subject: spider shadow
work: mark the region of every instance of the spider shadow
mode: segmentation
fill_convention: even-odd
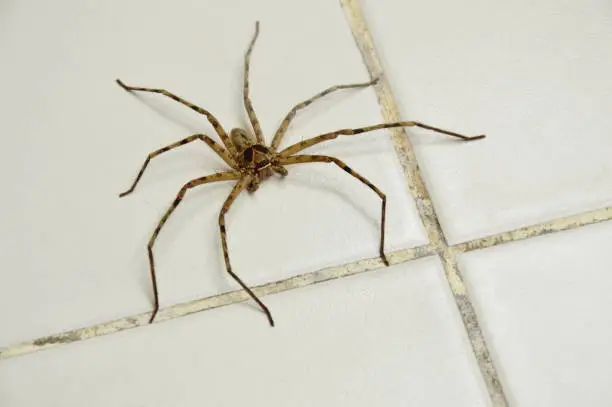
[[[312,178],[304,174],[295,175],[290,172],[287,177],[276,180],[280,184],[292,184],[313,191],[324,191],[329,194],[334,195],[349,206],[353,208],[353,210],[361,215],[373,225],[376,231],[380,231],[380,220],[378,216],[374,216],[363,206],[357,204],[355,199],[345,192],[331,185],[327,185],[313,181]]]
[[[276,177],[269,181],[274,183],[282,188],[289,186],[295,186],[318,192],[324,191],[326,193],[334,195],[347,204],[371,223],[375,237],[379,238],[380,226],[379,210],[376,211],[376,215],[372,215],[363,205],[358,205],[355,200],[348,194],[330,185],[325,185],[312,180],[311,177],[305,174],[290,174],[285,177]],[[221,277],[218,281],[228,289],[226,291],[221,288],[221,292],[225,292],[240,289],[235,282],[225,271],[225,265],[221,263],[220,256],[217,256],[219,266],[223,272],[217,275]],[[264,315],[258,305],[250,299],[248,301],[240,303],[239,305],[258,312]],[[238,210],[241,205],[238,201],[242,201],[242,204],[246,204],[245,200],[237,200],[234,209]],[[266,188],[268,182],[263,182],[260,188]],[[252,194],[245,192],[244,195],[251,198]],[[219,245],[219,253],[221,253],[220,244]]]
[[[236,107],[236,111],[240,111],[242,112],[235,127],[237,127],[247,131],[249,133],[255,135],[253,128],[247,113],[246,108],[241,98],[239,102],[237,103]],[[266,132],[262,129],[263,136],[266,144],[269,141],[265,139]],[[259,121],[259,116],[254,105],[254,110],[256,115]],[[242,93],[242,86],[240,91]],[[261,121],[260,124],[261,127]]]
[[[347,204],[371,223],[373,232],[377,237],[380,230],[380,220],[378,216],[374,215],[363,206],[358,204],[350,195],[330,185],[325,185],[317,182],[307,175],[290,174],[289,176],[272,180],[278,185],[296,186],[319,192],[323,191],[334,195]],[[215,217],[211,223],[215,227],[209,227],[208,220],[203,221],[207,224],[201,226],[217,235],[215,241],[219,243],[216,250],[219,253],[206,260],[207,266],[203,272],[214,272],[213,280],[216,291],[222,293],[240,289],[232,278],[226,273],[221,251],[220,237]],[[197,189],[186,195],[184,200],[176,213],[176,220],[193,219],[201,208],[199,202],[206,201],[203,194],[209,194],[213,191],[225,190],[229,194],[229,183],[211,184],[208,188]],[[171,250],[173,245],[180,244],[179,239],[181,231],[181,222],[172,222],[173,218],[169,218],[167,226],[163,230],[164,236],[163,241],[166,249]],[[150,292],[150,279],[144,278],[149,276],[148,262],[141,262],[142,266],[143,285],[151,298]],[[253,301],[248,301],[239,305],[261,312],[260,308]],[[236,200],[235,206],[231,209],[239,210],[242,205],[246,204],[246,199]],[[249,199],[252,195],[246,192],[242,194]],[[223,202],[219,202],[218,206],[220,211]],[[160,287],[160,299],[162,295],[163,287]],[[261,188],[265,188],[267,183],[263,183]],[[163,208],[160,212],[160,218],[163,213]]]
[[[302,127],[310,122],[317,120],[325,120],[326,116],[334,114],[334,110],[346,102],[354,98],[357,93],[365,91],[371,88],[363,88],[361,89],[351,89],[347,91],[334,92],[320,99],[308,106],[308,108],[299,110],[292,120],[291,124],[283,138],[283,143],[293,144],[303,140],[297,139],[291,137],[292,129]],[[263,124],[259,115],[255,101],[253,99],[253,89],[251,85],[250,96],[255,113],[260,121],[265,142],[267,144],[271,143],[273,135],[280,127],[287,114],[297,105],[314,96],[315,92],[308,91],[285,106],[279,113],[281,114],[272,121],[272,133],[267,133],[263,128]],[[232,91],[240,96],[234,107],[243,113],[240,117],[239,125],[245,130],[252,131],[252,126],[249,118],[242,98],[243,94],[242,70],[235,74],[241,79],[236,81],[236,85]],[[323,131],[306,136],[307,138],[314,137],[318,135],[326,133],[328,131]],[[328,86],[338,85],[338,83],[330,83]],[[316,89],[317,93],[321,91],[325,88]]]
[[[212,135],[216,137],[218,142],[218,135],[206,117],[199,114],[207,131],[202,130],[201,124],[196,124],[194,119],[183,113],[178,113],[180,109],[167,109],[166,105],[169,99],[162,95],[153,95],[145,94],[141,92],[134,91],[129,93],[150,109],[164,118],[174,123],[187,130],[190,135],[202,133],[208,135]],[[246,112],[244,104],[240,103],[238,107],[243,113],[240,117],[239,122],[236,127],[242,128],[250,133],[253,132],[251,123]],[[198,113],[192,113],[187,106],[180,105],[181,110],[192,115]],[[232,127],[227,128],[215,114],[211,112],[217,119],[228,134]],[[171,104],[177,104],[175,101]]]
[[[165,188],[169,186],[172,188],[168,193],[173,197],[177,194],[182,186],[186,183],[194,179],[220,172],[228,171],[230,168],[226,166],[224,162],[204,145],[198,145],[194,144],[185,146],[185,150],[175,152],[177,159],[162,160],[149,165],[149,167],[156,166],[153,168],[148,168],[138,186],[141,191],[148,193],[157,188]],[[189,195],[194,194],[201,188],[194,188]],[[151,207],[151,202],[147,199],[145,203]],[[206,186],[218,185],[215,182]]]
[[[203,229],[219,234],[216,213],[211,222],[206,218],[196,216],[202,209],[202,201],[207,205],[217,205],[220,212],[223,201],[214,204],[205,198],[205,194],[221,195],[225,197],[231,189],[231,184],[226,182],[206,185],[201,188],[197,188],[187,193],[184,199],[162,229],[153,249],[153,253],[156,259],[163,255],[163,251],[170,251],[181,243],[182,226],[190,219],[196,218]],[[157,215],[152,221],[152,229],[144,233],[139,246],[143,248],[143,254],[139,265],[142,286],[146,296],[153,303],[154,298],[151,289],[150,267],[146,254],[146,246],[153,230],[174,198],[173,197],[166,202],[154,204],[160,209]],[[218,255],[206,259],[206,268],[201,272],[207,272],[219,270],[225,271],[225,267],[222,261],[222,256],[220,240],[216,240],[218,244]],[[214,285],[220,292],[230,291],[236,288],[228,283],[225,272],[215,274]],[[164,287],[159,286],[160,306],[163,306]],[[167,272],[157,265],[156,270],[158,278]],[[162,263],[157,260],[156,264]],[[163,250],[158,249],[163,246]]]
[[[346,203],[370,222],[378,234],[380,228],[378,216],[374,216],[345,192],[328,185],[317,183],[306,177],[293,175],[277,182],[293,184],[309,189],[333,194]],[[172,227],[172,220],[192,218],[201,207],[194,203],[189,205],[188,201],[202,201],[197,197],[206,190],[209,194],[213,190],[223,188],[221,184],[214,184],[189,192],[182,204],[163,230],[165,242],[176,242],[180,232],[180,225]],[[133,96],[159,115],[175,123],[191,132],[191,134],[200,133],[199,127],[194,124],[193,120],[173,109],[167,109],[163,99],[168,99],[162,96],[143,94],[136,92],[130,92]],[[349,98],[348,93],[325,102],[321,101],[318,108],[309,110],[300,121],[309,121],[319,115],[321,111],[325,111],[332,105],[340,104],[342,100],[332,100],[337,98],[344,99]],[[215,278],[220,292],[226,292],[236,289],[234,282],[226,273],[217,273]],[[148,262],[144,260],[141,264],[143,286],[149,298],[153,300],[150,290],[150,272]],[[241,100],[237,105],[243,113],[240,117],[240,125],[244,130],[253,131],[244,106]],[[219,243],[219,256],[207,260],[210,270],[224,270],[225,266],[221,259],[221,252]],[[250,301],[243,304],[259,311],[259,307]],[[173,176],[178,168],[171,168],[172,172],[165,172],[165,176]],[[358,154],[372,154],[371,150],[362,149]],[[203,117],[205,124],[212,130],[209,122]],[[165,209],[161,208],[159,217],[161,217]],[[160,287],[160,300],[164,289]],[[146,241],[150,234],[145,234]],[[220,211],[222,203],[218,203]],[[216,134],[213,130],[212,134]]]
[[[184,128],[190,132],[190,134],[202,133],[200,125],[196,125],[194,120],[190,118],[185,114],[179,114],[177,109],[168,109],[166,106],[171,99],[163,95],[150,94],[136,91],[127,92],[153,111],[166,119]],[[208,126],[208,134],[216,134],[205,116],[201,116],[206,126]],[[191,110],[188,107],[173,101],[172,104],[178,105],[175,107],[182,107],[186,113]]]

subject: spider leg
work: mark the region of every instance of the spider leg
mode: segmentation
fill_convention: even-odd
[[[152,158],[170,150],[177,148],[196,140],[201,140],[214,150],[229,166],[235,169],[237,165],[234,160],[223,147],[207,136],[202,134],[196,134],[164,147],[149,154],[145,160],[137,176],[128,190],[120,194],[119,198],[132,193]]]
[[[324,90],[307,100],[303,101],[292,108],[286,116],[275,134],[271,143],[271,147],[274,151],[277,149],[292,120],[293,120],[299,110],[304,109],[315,101],[329,94],[339,90],[347,89],[368,87],[377,83],[379,79],[379,77],[369,82],[350,84],[338,85],[330,87]]]
[[[153,253],[152,249],[160,231],[169,217],[183,199],[188,190],[196,186],[213,182],[235,180],[241,178],[241,173],[237,171],[227,171],[206,176],[192,180],[187,183],[181,188],[173,202],[161,219],[154,231],[149,241],[147,246],[154,297],[154,308],[149,323],[152,323],[159,309],[159,301]]]
[[[326,141],[334,139],[341,135],[354,135],[386,128],[407,127],[418,127],[434,131],[435,132],[459,138],[467,141],[485,138],[485,135],[471,136],[467,136],[414,121],[406,121],[402,122],[384,123],[360,128],[348,129],[343,129],[328,133],[299,142],[281,151],[279,155],[286,156],[290,156],[298,152],[315,145]]]
[[[247,51],[245,55],[244,66],[244,74],[243,97],[246,110],[258,143],[265,144],[262,131],[251,101],[249,94],[249,81],[250,61],[250,57],[255,43],[259,33],[259,21],[257,21],[255,27],[255,32]]]
[[[251,297],[260,307],[266,315],[271,326],[274,326],[274,321],[270,312],[266,306],[244,282],[232,270],[229,257],[228,250],[226,229],[225,222],[225,215],[229,210],[236,198],[247,186],[252,181],[252,176],[247,176],[240,179],[240,180],[234,187],[224,203],[219,216],[219,222],[224,258],[227,271],[231,276]]]
[[[382,199],[381,220],[381,233],[380,238],[379,253],[385,265],[389,267],[389,262],[384,252],[386,213],[386,195],[368,180],[364,177],[352,169],[342,161],[334,157],[319,155],[297,155],[289,157],[281,157],[278,164],[287,165],[305,163],[314,163],[318,162],[327,163],[333,163],[367,186],[375,192]]]
[[[116,81],[121,87],[127,91],[137,91],[157,93],[164,95],[180,103],[205,116],[213,127],[221,139],[223,143],[232,156],[233,157],[237,157],[237,152],[235,148],[227,134],[220,123],[213,114],[206,110],[189,102],[186,100],[163,89],[159,89],[129,86],[125,85],[121,80],[117,79]]]

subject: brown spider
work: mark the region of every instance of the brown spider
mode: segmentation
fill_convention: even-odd
[[[320,143],[334,139],[341,135],[354,135],[386,128],[416,126],[465,140],[484,139],[484,135],[469,137],[414,121],[386,123],[360,128],[339,130],[327,133],[299,142],[279,151],[278,147],[292,120],[298,111],[308,106],[316,100],[338,90],[367,87],[378,83],[378,78],[366,83],[350,84],[333,86],[294,106],[285,117],[275,134],[270,145],[266,145],[262,131],[249,96],[249,72],[250,56],[259,32],[259,22],[256,22],[254,35],[245,55],[243,97],[246,110],[253,129],[253,133],[241,128],[233,128],[228,135],[220,123],[210,112],[191,103],[163,89],[157,89],[127,86],[117,78],[117,83],[127,91],[143,91],[163,94],[205,116],[213,127],[223,143],[225,148],[205,134],[196,134],[160,149],[149,154],[130,188],[118,196],[122,197],[130,194],[138,183],[151,159],[165,152],[196,140],[204,142],[222,158],[231,169],[191,180],[183,186],[155,229],[147,245],[154,296],[154,308],[148,323],[153,321],[159,309],[158,293],[153,253],[152,249],[162,227],[190,189],[203,184],[220,181],[237,181],[222,207],[219,217],[219,225],[224,258],[227,271],[238,284],[246,291],[265,313],[271,326],[275,326],[272,315],[266,306],[242,280],[232,271],[228,251],[225,221],[225,216],[237,196],[246,188],[250,193],[256,191],[260,183],[275,173],[286,176],[288,172],[284,166],[303,163],[332,163],[348,173],[373,190],[382,199],[381,229],[379,253],[385,265],[389,266],[389,262],[384,253],[386,197],[377,187],[337,158],[323,155],[295,155],[300,151]]]

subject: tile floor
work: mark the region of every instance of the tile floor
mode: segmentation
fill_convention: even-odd
[[[488,133],[487,140],[462,144],[423,131],[407,130],[444,234],[451,245],[566,216],[566,227],[612,218],[612,84],[609,80],[612,11],[605,2],[560,3],[544,0],[508,4],[394,1],[292,2],[273,1],[75,2],[66,0],[50,4],[27,0],[0,5],[0,55],[4,55],[0,80],[1,132],[5,134],[0,175],[5,195],[0,266],[0,406],[147,405],[302,405],[543,406],[606,405],[612,403],[609,301],[612,223],[607,222],[465,253],[429,242],[432,228],[411,195],[394,143],[387,132],[339,140],[311,151],[340,157],[388,194],[387,248],[395,265],[383,270],[376,258],[380,204],[375,195],[335,168],[314,165],[291,168],[287,180],[266,182],[255,195],[241,197],[230,212],[228,225],[233,266],[253,286],[281,280],[268,286],[275,294],[264,297],[277,319],[274,330],[251,303],[236,304],[180,318],[183,303],[195,300],[195,308],[209,307],[203,298],[237,289],[224,275],[216,215],[231,185],[210,185],[190,194],[160,236],[156,257],[164,322],[58,346],[59,333],[87,327],[87,337],[142,325],[152,301],[145,245],[156,223],[184,181],[224,168],[222,162],[202,146],[192,145],[154,160],[134,194],[119,200],[148,152],[197,132],[214,133],[204,119],[157,95],[130,96],[113,82],[118,76],[128,84],[166,88],[214,112],[227,128],[247,125],[240,96],[243,55],[258,19],[262,30],[253,54],[251,92],[264,132],[270,134],[293,104],[333,84],[367,81],[370,75],[358,47],[366,37],[355,31],[361,8],[385,73],[381,87],[336,94],[310,107],[296,119],[284,145],[338,128],[357,127],[385,120],[376,99],[391,88],[401,116],[471,134]],[[456,301],[468,297],[476,316],[458,310]],[[357,275],[303,288],[284,290],[349,274]],[[575,213],[598,211],[574,221]],[[235,294],[226,294],[222,301],[237,301]],[[452,273],[456,252],[459,274]],[[431,253],[442,249],[443,261]]]

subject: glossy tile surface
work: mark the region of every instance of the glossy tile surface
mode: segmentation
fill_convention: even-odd
[[[184,406],[209,405],[228,406],[243,404],[284,406],[339,405],[369,406],[380,403],[390,406],[404,406],[406,401],[423,406],[486,406],[486,393],[480,388],[478,373],[467,345],[438,261],[427,259],[410,264],[268,297],[268,302],[277,314],[278,326],[272,330],[250,305],[238,305],[127,332],[108,336],[4,361],[0,367],[0,391],[7,407],[36,405],[81,406],[85,400],[92,406],[119,405],[145,405],[153,407],[179,404]]]
[[[603,404],[611,400],[604,378],[610,375],[602,344],[610,339],[605,320],[608,259],[605,254],[610,225],[585,225],[612,220],[609,155],[606,66],[612,65],[604,49],[610,35],[606,4],[539,3],[503,5],[364,1],[364,15],[358,1],[291,3],[270,0],[254,3],[234,0],[224,3],[202,1],[85,4],[66,1],[50,6],[29,2],[11,3],[0,17],[0,52],[9,57],[1,81],[0,107],[7,113],[0,126],[8,136],[1,162],[6,195],[0,262],[0,405],[97,405],[181,405],[292,404],[349,404],[491,406]],[[380,187],[388,196],[387,251],[394,266],[386,270],[377,256],[380,202],[373,193],[335,167],[320,165],[290,167],[289,178],[266,182],[255,195],[239,197],[228,217],[230,252],[235,270],[261,294],[274,313],[278,327],[269,329],[262,314],[224,273],[216,215],[232,184],[213,184],[190,192],[162,232],[155,250],[163,309],[156,325],[146,326],[151,300],[145,245],[159,218],[186,180],[224,169],[223,162],[202,145],[189,145],[153,160],[135,194],[120,200],[117,196],[132,180],[148,152],[197,132],[215,133],[202,117],[159,95],[128,95],[113,82],[118,76],[128,84],[166,88],[214,112],[227,129],[248,126],[241,99],[243,55],[258,19],[262,28],[252,59],[251,94],[267,139],[292,105],[333,84],[363,81],[383,71],[383,80],[375,88],[338,93],[299,114],[283,146],[335,129],[409,118],[471,134],[487,131],[488,139],[466,144],[422,131],[407,131],[417,155],[401,134],[384,132],[340,140],[312,149],[312,153],[336,155]],[[587,123],[579,138],[564,132]]]
[[[612,403],[612,393],[608,380],[612,375],[612,358],[608,347],[612,340],[612,328],[609,315],[612,303],[608,288],[612,285],[612,256],[609,249],[612,225],[607,223],[549,236],[542,237],[463,255],[460,262],[469,285],[473,300],[510,400],[517,406],[543,406],[606,405]]]
[[[420,121],[470,134],[487,134],[488,138],[481,142],[461,145],[425,131],[409,131],[410,137],[415,145],[421,166],[443,227],[450,242],[455,243],[579,212],[612,205],[612,81],[608,80],[612,67],[612,54],[608,51],[612,38],[612,10],[607,1],[563,2],[549,0],[508,2],[503,4],[473,0],[462,2],[438,0],[428,2],[384,0],[364,0],[364,9],[379,53],[404,119]]]
[[[164,87],[211,110],[227,128],[247,125],[241,97],[242,63],[256,20],[261,20],[261,33],[253,53],[251,91],[260,121],[268,138],[293,105],[334,84],[369,80],[339,5],[323,1],[292,5],[279,1],[257,3],[245,1],[216,2],[186,1],[175,4],[160,1],[87,3],[67,1],[51,4],[28,2],[10,3],[3,16],[1,51],[5,61],[0,79],[0,106],[4,114],[0,129],[5,136],[0,174],[6,200],[3,212],[0,301],[0,346],[149,310],[152,296],[145,246],[156,224],[186,181],[224,168],[224,163],[204,145],[189,145],[153,160],[134,194],[119,200],[117,195],[129,186],[149,152],[200,131],[214,136],[213,129],[201,116],[159,95],[129,95],[114,82],[116,77],[136,86]],[[316,164],[288,168],[291,174],[284,180],[270,180],[253,196],[241,195],[228,215],[229,246],[234,270],[252,285],[378,254],[380,198],[336,167]],[[190,192],[163,230],[155,247],[162,306],[239,288],[225,273],[221,251],[217,216],[232,185],[217,183]],[[370,136],[340,140],[312,149],[313,153],[339,156],[388,194],[387,250],[422,245],[426,240],[387,134],[379,132]],[[379,111],[372,89],[339,93],[310,107],[297,117],[283,146],[331,130],[381,122]],[[317,26],[296,16],[316,16]]]

